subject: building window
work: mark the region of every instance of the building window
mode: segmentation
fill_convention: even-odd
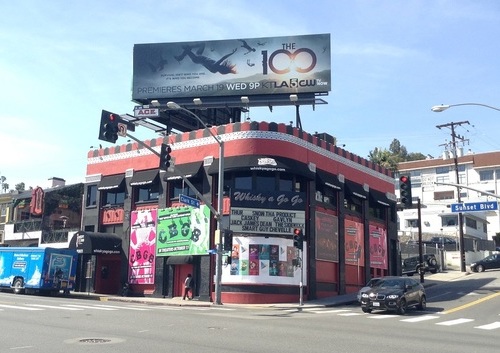
[[[136,192],[136,197],[135,201],[136,203],[147,202],[157,201],[159,197],[159,182],[156,181],[156,182],[141,186],[135,188]]]
[[[369,204],[369,208],[368,212],[371,217],[382,220],[385,220],[386,218],[387,211],[387,207],[382,205],[375,200],[370,199]]]
[[[294,183],[293,182],[293,176],[289,175],[285,175],[282,173],[280,173],[279,176],[279,191],[294,191],[293,188]]]
[[[125,196],[125,192],[126,191],[117,189],[118,190],[113,190],[107,191],[106,190],[104,199],[105,201],[105,205],[122,205],[124,204]]]
[[[441,175],[436,175],[436,183],[448,183],[449,181],[449,174],[445,174]]]
[[[250,173],[236,173],[234,177],[234,188],[237,189],[248,190],[252,190],[252,174]]]
[[[86,207],[90,207],[98,205],[97,204],[97,185],[89,185],[87,186],[86,201]]]
[[[459,225],[458,224],[458,216],[452,215],[448,216],[445,216],[441,217],[442,221],[442,227],[455,226]]]
[[[477,221],[473,219],[466,217],[465,218],[465,222],[466,226],[473,229],[477,229]]]
[[[171,199],[178,199],[180,194],[188,196],[195,198],[197,197],[196,192],[189,187],[182,179],[178,179],[180,180],[174,180],[169,182],[169,183],[171,187]],[[196,189],[199,193],[202,189],[202,181],[200,180],[190,180],[190,181]]]
[[[344,206],[346,210],[354,212],[360,214],[362,213],[362,200],[354,196],[346,194],[344,200]]]
[[[480,172],[479,170],[480,181],[489,181],[494,179],[494,175],[493,177],[494,171],[492,170],[481,170]]]
[[[454,199],[454,191],[443,191],[439,192],[434,192],[434,200],[447,200]]]
[[[444,166],[446,167],[436,167],[436,174],[448,174],[450,169],[449,170],[449,166]]]
[[[407,219],[406,222],[406,227],[409,228],[418,228],[418,219]]]
[[[315,184],[317,185],[316,196],[316,201],[326,204],[332,207],[332,208],[336,208],[337,206],[338,192],[332,188],[324,185],[319,184]]]
[[[255,180],[256,182],[256,190],[265,191],[276,191],[276,175],[273,173],[257,173]]]

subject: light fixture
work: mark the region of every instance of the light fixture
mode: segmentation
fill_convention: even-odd
[[[155,107],[159,107],[161,105],[159,101],[157,100],[152,100],[151,103],[151,105]]]
[[[289,97],[289,98],[291,102],[295,102],[298,101],[298,96],[295,94],[291,94]]]
[[[201,105],[202,105],[202,100],[199,98],[194,98],[193,101],[194,104],[198,106]]]
[[[248,104],[249,102],[249,98],[246,96],[242,96],[241,98],[241,102],[245,104]]]
[[[441,105],[437,106],[434,106],[430,109],[434,112],[441,112],[449,108],[451,106],[447,105]]]
[[[168,108],[176,110],[181,109],[180,105],[172,101],[168,101],[170,102],[167,102],[167,106]]]
[[[440,105],[431,107],[431,110],[434,112],[441,112],[446,110],[451,107],[462,106],[467,106],[465,105],[474,106],[480,106],[495,110],[500,111],[500,108],[495,107],[488,105],[480,103],[458,103],[460,104]]]

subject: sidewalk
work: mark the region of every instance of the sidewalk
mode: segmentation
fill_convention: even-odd
[[[124,297],[113,295],[108,295],[92,293],[78,292],[73,292],[69,295],[74,298],[104,301],[115,301],[154,305],[186,306],[199,307],[209,307],[215,304],[209,301],[203,301],[195,299],[191,300],[182,300],[182,297],[167,298],[155,297]],[[357,302],[357,292],[343,295],[339,295],[331,297],[307,301],[304,302],[304,307],[332,307],[352,304]],[[434,274],[426,274],[424,278],[424,286],[426,288],[451,281],[463,279],[471,273],[451,270]],[[295,303],[252,304],[222,304],[229,306],[262,307],[278,308],[297,307],[299,302]],[[419,278],[417,275],[413,277]]]

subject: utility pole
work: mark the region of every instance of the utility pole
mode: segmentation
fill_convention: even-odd
[[[456,134],[455,131],[455,126],[460,126],[464,124],[469,124],[469,121],[463,121],[459,122],[453,122],[435,126],[440,129],[448,126],[451,130],[451,149],[453,154],[456,179],[457,187],[457,199],[458,203],[462,203],[460,194],[461,190],[459,176],[457,148],[457,142],[463,143],[465,141],[464,137]],[[460,260],[460,264],[461,272],[466,272],[464,241],[463,213],[461,211],[458,215],[459,231],[459,240]]]

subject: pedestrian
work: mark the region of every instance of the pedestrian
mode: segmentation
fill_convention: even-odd
[[[187,296],[189,301],[190,300],[193,299],[192,280],[192,275],[190,274],[188,274],[185,280],[184,285],[184,291],[183,300],[185,300]],[[191,297],[189,297],[189,293],[191,290]]]

